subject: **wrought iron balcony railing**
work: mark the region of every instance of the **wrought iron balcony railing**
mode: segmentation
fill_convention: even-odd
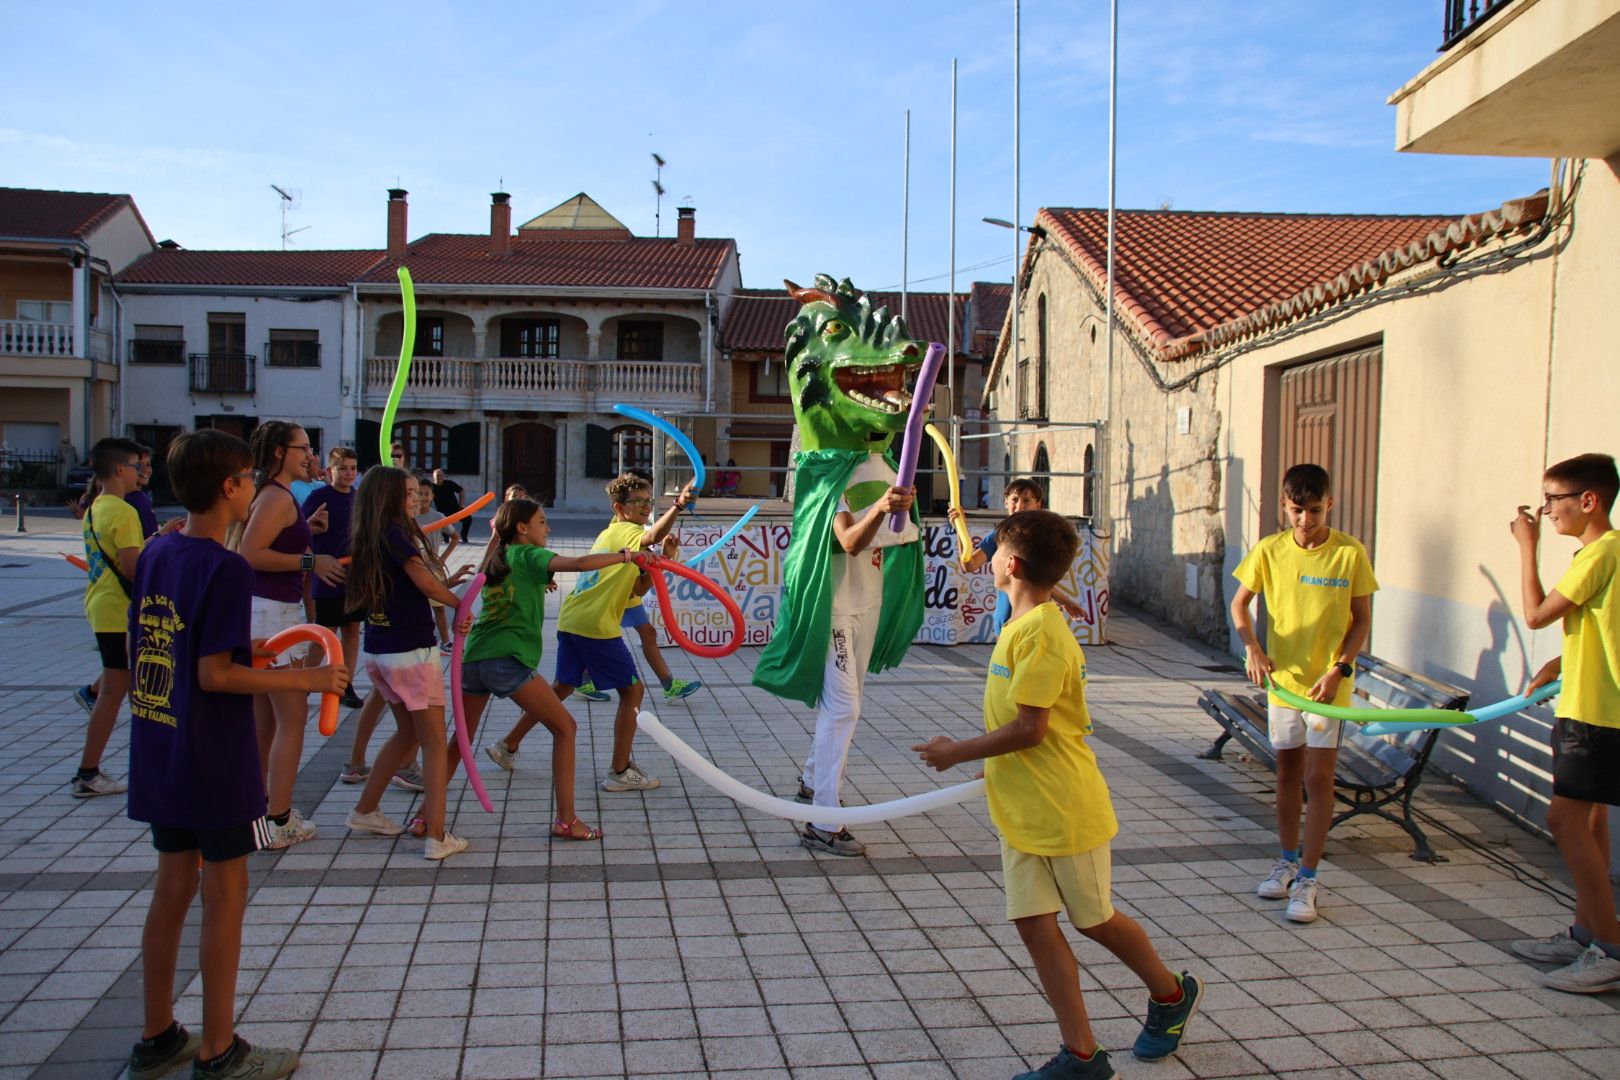
[[[1443,40],[1439,51],[1446,51],[1470,34],[1474,29],[1508,4],[1512,0],[1444,0],[1444,17]]]
[[[255,390],[256,357],[250,354],[230,353],[194,353],[189,355],[190,369],[190,388],[193,393],[252,394]]]

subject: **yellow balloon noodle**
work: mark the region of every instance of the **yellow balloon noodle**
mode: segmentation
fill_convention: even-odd
[[[950,505],[958,512],[954,524],[960,546],[959,560],[965,565],[974,550],[963,514],[960,496],[960,485],[958,465],[947,438],[933,423],[929,423],[923,428],[936,445],[946,469],[950,490]]]

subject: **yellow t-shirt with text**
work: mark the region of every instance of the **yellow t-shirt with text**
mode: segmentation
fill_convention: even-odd
[[[1378,587],[1368,555],[1358,539],[1331,528],[1327,540],[1313,549],[1301,548],[1287,529],[1264,538],[1249,551],[1233,574],[1246,589],[1264,596],[1267,619],[1266,653],[1275,664],[1274,680],[1296,694],[1305,695],[1338,658],[1336,654],[1351,623],[1351,599],[1371,595]],[[1353,680],[1342,680],[1332,705],[1350,705]]]
[[[1614,582],[1620,566],[1620,530],[1612,530],[1577,552],[1573,561],[1554,589],[1577,606],[1563,618],[1562,689],[1555,711],[1557,716],[1601,727],[1620,728],[1620,640],[1620,598],[1615,595]]]
[[[621,632],[620,621],[628,605],[639,571],[634,565],[626,563],[580,574],[573,590],[564,600],[560,608],[557,623],[557,630],[595,639],[617,639]],[[618,551],[624,548],[639,549],[646,528],[639,523],[615,521],[598,535],[591,549],[592,554]]]
[[[103,494],[93,501],[82,524],[89,583],[84,596],[84,609],[93,633],[124,633],[128,631],[128,613],[130,598],[109,565],[122,548],[141,548],[144,544],[144,532],[137,512],[122,498]]]
[[[985,759],[986,792],[991,819],[1012,849],[1043,856],[1063,856],[1089,851],[1110,840],[1119,831],[1106,783],[1084,738],[1093,731],[1084,695],[1086,676],[1084,655],[1056,604],[1050,601],[1006,624],[992,654],[983,700],[986,730],[990,733],[1017,719],[1019,704],[1051,710],[1045,739],[1034,747]]]

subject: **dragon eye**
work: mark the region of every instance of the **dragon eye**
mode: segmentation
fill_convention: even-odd
[[[832,337],[840,336],[846,332],[846,325],[837,320],[832,320],[823,325],[821,333],[825,336]]]

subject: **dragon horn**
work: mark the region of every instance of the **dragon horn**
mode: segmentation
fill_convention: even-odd
[[[824,290],[816,288],[803,288],[789,280],[784,279],[784,285],[791,296],[803,305],[807,305],[814,302],[824,302],[837,307],[838,300],[835,295]]]

